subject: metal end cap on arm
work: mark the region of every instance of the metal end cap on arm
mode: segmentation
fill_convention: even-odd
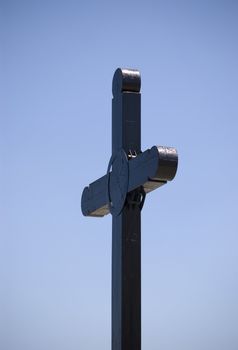
[[[176,174],[178,166],[178,154],[176,149],[172,147],[156,146],[152,148],[156,147],[157,148],[158,156],[158,167],[156,172],[155,179],[166,181],[170,181],[173,180]]]

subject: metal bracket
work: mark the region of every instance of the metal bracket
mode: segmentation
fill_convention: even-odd
[[[126,200],[126,204],[130,207],[131,206],[138,206],[142,211],[143,206],[145,201],[146,193],[143,186],[140,186],[140,187],[133,191],[128,193]]]

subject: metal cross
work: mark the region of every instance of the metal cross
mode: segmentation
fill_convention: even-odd
[[[141,350],[141,210],[143,206],[146,194],[165,184],[175,177],[178,161],[178,156],[175,148],[160,146],[155,146],[143,152],[141,150],[141,97],[140,90],[141,82],[139,70],[117,68],[114,74],[112,88],[113,97],[112,102],[112,155],[108,165],[107,174],[97,180],[84,189],[81,202],[82,212],[85,216],[93,216],[100,217],[112,213],[112,350]]]

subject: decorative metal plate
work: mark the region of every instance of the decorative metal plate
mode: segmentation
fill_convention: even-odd
[[[120,150],[120,151],[112,156],[109,162],[107,171],[108,181],[108,202],[110,213],[113,215],[119,215],[123,208],[126,199],[128,188],[129,176],[129,172],[128,159],[126,154],[124,150]]]

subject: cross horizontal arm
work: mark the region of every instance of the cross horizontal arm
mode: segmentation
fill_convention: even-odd
[[[147,150],[136,157],[131,161],[129,161],[129,179],[128,192],[133,190],[140,186],[143,186],[146,193],[150,192],[172,180],[175,176],[177,170],[178,158],[176,148],[157,146],[153,146],[152,148]]]
[[[109,213],[108,200],[108,194],[107,190],[108,186],[108,175],[105,175],[92,183],[87,187],[85,187],[82,194],[81,203],[81,207],[83,215],[87,216],[91,216],[100,217],[107,215]]]
[[[128,184],[127,193],[141,186],[143,186],[146,193],[150,192],[172,180],[176,174],[178,159],[176,149],[169,147],[155,146],[149,149],[135,157],[128,160],[129,169],[128,174],[129,178],[124,180],[128,180]],[[83,214],[87,216],[92,216],[101,217],[108,214],[110,210],[109,207],[109,193],[108,195],[110,173],[105,175],[94,182],[84,189],[81,202],[82,210]]]

